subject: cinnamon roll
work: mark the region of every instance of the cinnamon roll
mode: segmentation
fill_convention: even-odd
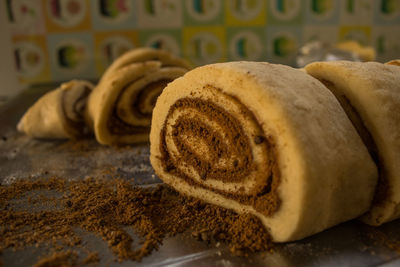
[[[321,81],[337,98],[351,120],[368,149],[379,170],[379,179],[372,206],[368,213],[362,217],[363,222],[373,225],[379,225],[400,217],[400,69],[396,66],[374,62],[363,63],[355,62],[341,61],[337,62],[316,62],[304,67],[308,73]]]
[[[181,76],[187,71],[189,67],[184,60],[176,57],[165,51],[148,48],[140,48],[129,52],[120,57],[108,68],[91,95],[88,103],[87,118],[88,124],[92,127],[98,142],[102,144],[133,144],[148,141],[150,128],[151,116],[157,97],[168,83]]]
[[[231,62],[203,66],[190,71],[167,86],[158,99],[153,113],[150,137],[151,149],[151,164],[160,178],[180,192],[241,213],[250,213],[256,215],[270,232],[275,242],[296,240],[323,230],[331,226],[358,216],[367,211],[372,199],[377,178],[376,168],[363,143],[333,95],[318,81],[305,73],[287,66],[256,62]]]
[[[17,126],[18,131],[22,132],[30,136],[38,138],[61,138],[76,138],[84,135],[88,133],[88,129],[85,124],[84,119],[84,111],[86,107],[87,99],[94,86],[90,82],[79,80],[73,80],[62,84],[58,88],[47,93],[31,106],[23,116]]]

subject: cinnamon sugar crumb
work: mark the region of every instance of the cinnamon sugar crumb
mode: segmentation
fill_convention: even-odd
[[[92,178],[76,181],[67,181],[61,178],[53,178],[34,180],[19,180],[12,184],[0,186],[0,251],[7,248],[22,249],[28,246],[35,246],[46,244],[63,251],[39,262],[37,266],[53,266],[52,262],[61,263],[56,266],[73,266],[76,262],[76,255],[68,250],[80,247],[82,242],[81,236],[74,231],[75,228],[81,228],[102,238],[119,261],[128,260],[138,261],[160,247],[164,238],[180,233],[189,232],[197,239],[207,242],[227,242],[233,254],[245,256],[252,252],[271,250],[271,244],[269,235],[257,218],[247,214],[239,215],[232,211],[208,204],[196,199],[182,196],[172,189],[165,185],[144,188],[133,185],[124,179],[96,179]],[[34,206],[28,201],[22,201],[31,194],[38,190],[48,190],[62,195],[51,200],[53,207],[40,210],[36,205],[42,200],[49,204],[46,198],[37,198]],[[99,254],[91,253],[83,262],[91,263],[100,260]],[[130,226],[138,236],[132,237],[125,229]],[[140,238],[140,247],[132,246],[134,238]],[[60,265],[66,256],[70,265]],[[21,204],[23,208],[15,206],[16,199]]]
[[[68,267],[77,266],[77,254],[71,251],[64,251],[66,252],[55,253],[49,256],[43,258],[38,261],[33,267]]]
[[[89,253],[88,255],[83,261],[84,264],[90,264],[99,262],[100,260],[99,256],[97,252],[91,252],[93,253]]]

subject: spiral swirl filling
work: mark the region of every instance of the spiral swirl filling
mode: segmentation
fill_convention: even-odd
[[[140,88],[136,88],[135,84],[136,80],[124,87],[119,96],[113,109],[113,112],[108,122],[108,127],[111,133],[117,135],[135,134],[148,133],[150,130],[150,124],[152,112],[158,96],[159,96],[168,83],[172,81],[171,79],[162,79],[157,81],[151,82]]]
[[[86,105],[88,97],[92,90],[88,86],[82,85],[78,89],[74,90],[64,90],[61,97],[62,105],[62,110],[68,124],[78,129],[83,127],[85,125],[83,115]]]
[[[192,186],[210,190],[226,198],[235,200],[242,204],[248,205],[267,216],[272,215],[279,207],[280,201],[277,191],[280,181],[280,176],[274,144],[272,137],[264,134],[253,113],[248,110],[238,99],[233,96],[224,93],[219,89],[207,84],[200,92],[192,92],[189,96],[178,99],[170,108],[161,133],[160,151],[162,156],[162,162],[164,171],[184,180]]]

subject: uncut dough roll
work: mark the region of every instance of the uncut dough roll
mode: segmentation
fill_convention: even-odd
[[[243,213],[255,214],[269,230],[274,241],[282,242],[300,239],[339,223],[356,217],[367,211],[372,199],[377,178],[376,168],[360,138],[333,95],[318,81],[305,73],[287,66],[256,62],[232,62],[209,65],[194,69],[168,85],[158,99],[153,114],[150,138],[151,148],[150,160],[155,171],[162,180],[182,193]]]
[[[379,169],[379,180],[371,209],[361,220],[372,225],[379,225],[400,217],[400,67],[373,62],[364,63],[340,61],[341,62],[316,62],[306,66],[306,71],[326,85],[335,95],[353,123],[370,152]]]
[[[88,133],[88,129],[85,124],[84,119],[84,111],[86,107],[87,99],[94,86],[90,82],[81,80],[73,80],[62,84],[57,88],[45,94],[30,107],[20,120],[17,126],[18,131],[22,132],[32,137],[39,138],[61,139],[68,138],[77,138]]]
[[[188,69],[183,66],[183,60],[174,57],[165,51],[144,48],[131,51],[125,54],[114,62],[106,72],[99,83],[94,90],[89,99],[86,117],[89,125],[93,128],[97,141],[102,144],[112,145],[115,144],[133,144],[148,141],[149,137],[151,118],[152,111],[157,98],[168,83],[181,76],[186,73]],[[135,62],[140,60],[144,60],[144,62]]]
[[[361,61],[372,61],[376,59],[376,52],[374,48],[369,46],[361,46],[359,42],[352,40],[346,40],[348,41],[343,41],[336,44],[336,48],[337,48],[341,50],[350,52],[354,53],[359,57]]]
[[[391,61],[384,63],[390,65],[400,66],[400,59],[394,59],[396,60],[391,60]]]

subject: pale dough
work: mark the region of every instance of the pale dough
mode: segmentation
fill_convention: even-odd
[[[135,63],[139,63],[149,61],[157,61],[162,62],[163,66],[171,66],[178,67],[186,69],[191,69],[190,64],[185,60],[173,55],[167,51],[145,47],[140,48],[132,49],[116,59],[107,69],[103,75],[100,82],[109,79],[113,74],[115,72],[124,67]]]
[[[73,80],[62,84],[56,89],[49,92],[44,95],[28,109],[19,122],[17,127],[18,131],[22,132],[30,136],[38,138],[76,138],[88,133],[83,117],[88,95],[89,95],[94,86],[90,82],[79,80]]]
[[[312,63],[305,67],[306,71],[311,75],[325,83],[340,97],[344,96],[357,113],[372,139],[368,141],[364,136],[364,140],[371,149],[376,151],[377,157],[380,167],[380,172],[381,180],[378,188],[387,182],[385,186],[388,191],[382,196],[383,193],[378,189],[379,198],[384,198],[382,203],[374,202],[370,210],[362,219],[365,222],[372,225],[378,225],[395,219],[400,217],[400,67],[374,62],[363,63],[355,62],[340,61],[338,62],[320,62]],[[360,130],[360,122],[355,123],[361,135],[365,135],[365,131]]]

